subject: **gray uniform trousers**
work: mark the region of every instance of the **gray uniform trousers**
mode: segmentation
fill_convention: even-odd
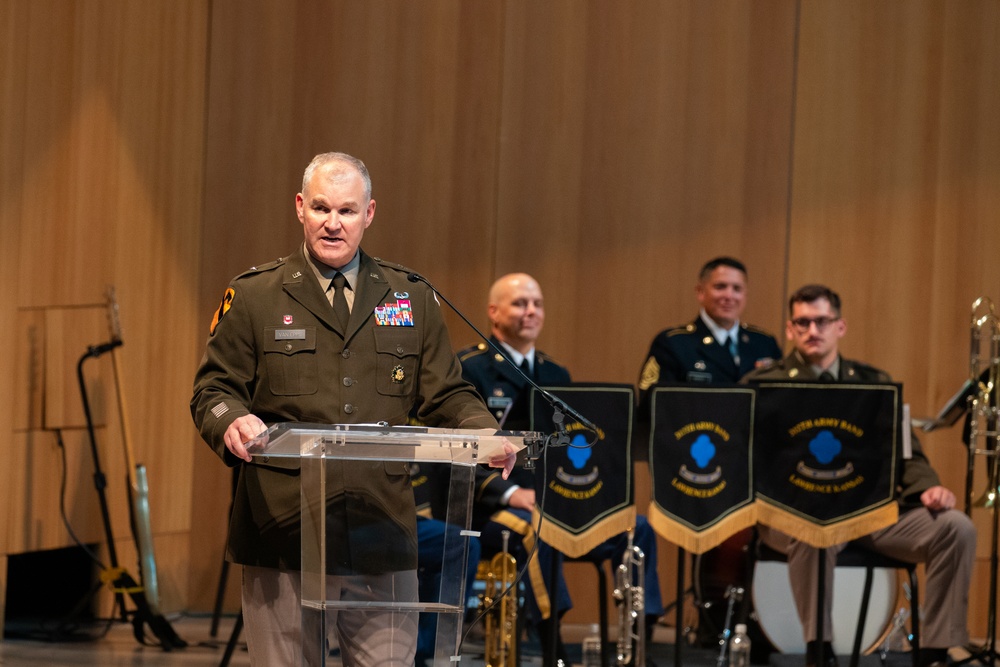
[[[854,541],[863,547],[899,560],[924,563],[926,578],[921,604],[924,615],[921,619],[921,647],[946,648],[965,645],[969,641],[966,628],[969,588],[975,555],[976,531],[972,521],[963,513],[956,510],[932,512],[923,507],[904,512],[897,523]],[[807,643],[816,639],[818,550],[779,531],[761,526],[761,537],[767,545],[787,555],[792,592]],[[838,545],[826,549],[826,566],[824,638],[829,641],[832,637],[831,608],[835,591],[833,583],[837,555],[846,545]]]
[[[246,639],[252,666],[297,666],[303,664],[300,573],[253,566],[243,566],[242,597]],[[339,611],[328,626],[336,626],[342,662],[345,667],[412,667],[415,657],[418,613],[377,610]],[[327,576],[328,600],[353,600],[391,599],[416,602],[418,598],[416,570],[381,575]],[[324,634],[318,628],[308,634],[318,639]]]

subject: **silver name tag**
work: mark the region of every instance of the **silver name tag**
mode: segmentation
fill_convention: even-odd
[[[304,340],[306,337],[306,329],[275,329],[275,340]]]

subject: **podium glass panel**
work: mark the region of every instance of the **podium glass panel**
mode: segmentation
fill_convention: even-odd
[[[537,434],[400,426],[279,423],[247,445],[249,453],[272,465],[299,469],[301,492],[301,584],[303,665],[325,665],[330,646],[336,646],[339,628],[344,642],[365,641],[378,644],[382,650],[399,640],[400,650],[413,649],[419,612],[438,614],[433,664],[447,664],[457,657],[465,608],[465,577],[468,554],[475,467],[503,454],[505,440],[519,450]],[[445,530],[440,566],[440,588],[437,602],[417,600],[416,521],[406,469],[413,462],[439,464],[447,494],[445,522],[458,529]],[[399,504],[391,507],[387,492],[395,480]],[[369,486],[386,480],[389,486],[373,490]],[[422,564],[423,569],[434,571],[437,563]]]

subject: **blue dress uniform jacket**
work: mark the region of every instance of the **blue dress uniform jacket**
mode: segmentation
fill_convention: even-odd
[[[362,254],[349,325],[342,329],[301,248],[289,256],[239,275],[232,281],[217,315],[195,380],[191,411],[202,437],[229,466],[241,465],[230,524],[227,557],[238,564],[295,570],[300,566],[299,473],[296,462],[258,457],[248,464],[230,455],[222,437],[234,419],[252,413],[268,424],[283,422],[405,424],[412,407],[426,425],[462,428],[497,428],[472,387],[462,379],[435,296],[426,285],[407,281],[408,269]],[[328,497],[328,571],[332,574],[375,574],[416,568],[415,508],[407,464],[401,462],[345,461],[331,466]],[[407,301],[411,308],[412,326],[378,325],[374,308]]]
[[[527,384],[510,361],[485,344],[481,344],[460,351],[458,357],[461,364],[463,377],[475,387],[492,413],[498,420],[510,409],[502,427],[506,430],[527,430],[529,426],[529,406],[525,396],[519,397],[525,390]],[[514,484],[526,488],[534,488],[534,472],[517,466],[507,480],[503,480],[499,473],[491,470],[478,469],[474,504],[473,527],[482,527],[493,513],[503,508],[500,501],[505,492]],[[547,386],[567,384],[571,382],[570,374],[566,368],[553,361],[551,357],[536,349],[532,380],[541,386]],[[493,343],[500,347],[499,341],[492,336]]]
[[[757,368],[769,365],[782,357],[781,349],[774,337],[760,329],[744,323],[740,324],[737,343],[740,361],[738,367],[727,348],[719,344],[699,315],[690,324],[664,330],[654,338],[640,377],[639,388],[640,415],[647,415],[651,392],[655,386],[667,383],[701,383],[714,384],[737,383],[743,375]]]

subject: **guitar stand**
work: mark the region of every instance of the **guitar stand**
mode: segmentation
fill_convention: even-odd
[[[124,599],[126,593],[137,609],[131,613],[134,637],[142,644],[146,644],[143,626],[147,625],[158,640],[161,648],[166,651],[186,647],[187,643],[179,637],[165,618],[150,608],[144,590],[124,568],[119,566],[105,490],[108,482],[101,468],[92,416],[83,374],[83,363],[90,358],[95,358],[123,344],[117,339],[102,345],[90,346],[77,365],[77,374],[94,468],[94,485],[97,490],[111,567],[102,572],[101,578],[103,582],[110,584],[115,596],[115,606],[120,612],[120,621],[130,622]],[[95,586],[93,594],[100,588]]]

